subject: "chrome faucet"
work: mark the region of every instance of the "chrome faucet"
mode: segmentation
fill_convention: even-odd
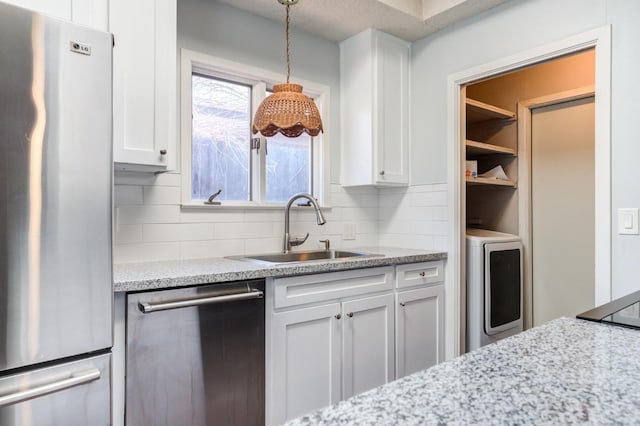
[[[307,240],[309,234],[308,232],[304,238],[290,238],[290,209],[294,201],[301,198],[306,198],[314,208],[316,215],[318,225],[324,225],[326,221],[322,212],[316,200],[312,195],[305,193],[299,193],[292,196],[287,202],[284,213],[285,214],[284,223],[284,230],[283,253],[287,253],[290,252],[292,246],[298,246],[302,244]]]

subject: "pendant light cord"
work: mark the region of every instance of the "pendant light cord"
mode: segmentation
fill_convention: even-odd
[[[287,76],[286,81],[288,85],[290,78],[290,41],[289,37],[290,15],[290,5],[288,2],[286,5],[286,50],[287,72]]]

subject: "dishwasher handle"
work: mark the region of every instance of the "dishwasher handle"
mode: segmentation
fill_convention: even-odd
[[[251,289],[250,291],[246,292],[232,294],[211,296],[186,299],[172,299],[159,302],[139,302],[138,305],[140,311],[145,314],[166,310],[200,306],[202,305],[215,304],[256,299],[259,299],[265,297],[263,291],[256,289]]]

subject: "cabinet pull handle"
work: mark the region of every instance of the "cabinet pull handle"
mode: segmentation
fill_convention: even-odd
[[[385,174],[385,171],[383,170],[382,170],[378,173],[382,176],[386,175]]]
[[[349,312],[348,314],[347,312],[347,316],[350,318],[353,317],[354,313],[353,312]]]
[[[401,302],[399,303],[401,307],[405,307],[407,305],[403,302]]]
[[[340,320],[341,318],[341,314],[336,314],[335,317],[336,319]]]
[[[426,275],[427,274],[423,271],[418,274],[422,277],[425,277]]]
[[[160,155],[165,155],[167,154],[167,150],[166,149],[162,149],[158,152],[160,152]]]

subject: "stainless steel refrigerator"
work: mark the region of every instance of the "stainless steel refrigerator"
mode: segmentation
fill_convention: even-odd
[[[112,326],[111,193],[112,174],[111,147],[111,70],[112,40],[109,34],[81,27],[0,3],[0,425],[105,425],[111,423],[110,401]]]

